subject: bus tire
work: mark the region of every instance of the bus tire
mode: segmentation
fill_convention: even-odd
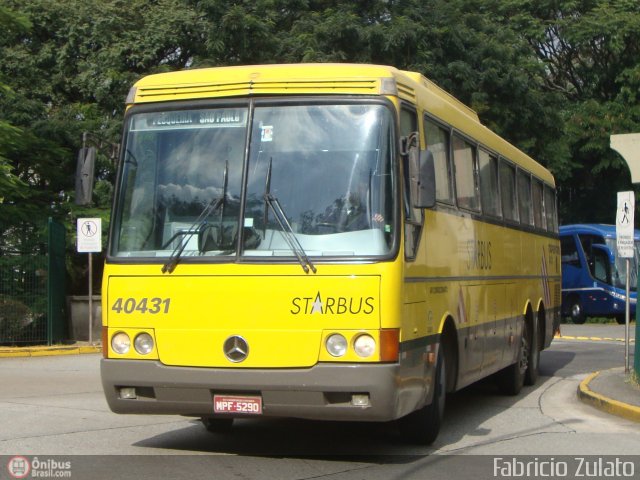
[[[529,341],[527,368],[524,379],[524,385],[531,386],[537,382],[539,375],[539,363],[540,359],[539,338],[538,332],[534,327],[532,323],[528,322],[525,326]]]
[[[231,430],[233,422],[233,418],[223,418],[201,417],[201,421],[206,430],[211,433],[229,433]]]
[[[437,437],[443,420],[444,414],[446,395],[446,365],[445,356],[443,350],[443,344],[440,344],[438,351],[436,366],[434,390],[434,395],[431,403],[412,413],[398,420],[398,424],[401,436],[406,441],[414,444],[429,445],[433,443]]]
[[[570,303],[569,313],[573,324],[584,324],[586,320],[586,317],[580,301],[579,298],[573,298]]]
[[[516,362],[500,371],[497,376],[498,389],[505,395],[515,396],[519,393],[524,385],[526,372],[528,368],[529,351],[530,345],[526,326],[524,326],[518,351]]]
[[[626,316],[624,315],[618,315],[615,317],[616,319],[617,324],[621,325],[625,325],[626,323]],[[630,322],[632,319],[633,318],[630,318]]]

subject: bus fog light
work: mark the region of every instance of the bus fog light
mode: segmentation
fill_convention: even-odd
[[[354,406],[370,406],[369,394],[354,394],[352,395],[351,404]]]
[[[346,353],[347,349],[347,342],[344,336],[337,334],[333,334],[327,338],[326,343],[326,348],[329,354],[335,357],[341,357]]]
[[[374,338],[369,335],[364,334],[357,337],[354,343],[354,349],[357,355],[361,357],[366,358],[371,357],[375,353],[376,349],[376,343]]]
[[[127,334],[123,332],[119,332],[112,337],[111,344],[113,351],[119,354],[125,354],[129,352],[131,344],[131,340]]]
[[[119,390],[119,395],[121,399],[136,399],[137,397],[135,387],[121,387]]]
[[[154,342],[152,337],[147,333],[141,333],[137,335],[134,341],[134,347],[137,353],[144,355],[149,354],[153,350],[154,346]]]

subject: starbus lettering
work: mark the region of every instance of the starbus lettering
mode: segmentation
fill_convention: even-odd
[[[375,309],[373,297],[340,297],[327,296],[323,297],[319,291],[315,297],[296,297],[292,299],[292,307],[290,312],[295,315],[302,314],[306,315],[313,314],[327,314],[338,315],[351,314],[353,315],[360,314],[370,315]]]
[[[492,270],[492,245],[490,241],[477,240],[468,240],[467,245],[468,258],[467,265],[467,269]]]

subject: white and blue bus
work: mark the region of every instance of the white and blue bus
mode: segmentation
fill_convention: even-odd
[[[592,224],[574,224],[560,227],[562,270],[562,315],[570,318],[575,324],[583,324],[588,317],[604,317],[615,318],[619,324],[625,323],[626,283],[626,260],[619,257],[616,246],[616,229],[614,225]],[[640,247],[640,230],[635,230],[635,255],[630,264],[630,309],[631,319],[635,318],[637,294],[637,278]]]

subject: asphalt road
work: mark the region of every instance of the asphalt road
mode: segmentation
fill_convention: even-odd
[[[636,455],[640,450],[640,428],[638,424],[605,414],[579,401],[576,395],[577,384],[592,371],[621,366],[624,360],[624,343],[618,340],[580,340],[576,338],[624,338],[623,326],[565,325],[561,332],[566,337],[554,340],[552,347],[541,355],[541,379],[535,387],[526,387],[518,397],[505,397],[498,394],[491,382],[482,382],[448,398],[445,426],[432,447],[406,445],[390,425],[312,422],[299,420],[240,420],[231,434],[223,436],[208,434],[196,420],[173,416],[120,416],[110,412],[103,398],[99,376],[99,355],[0,359],[0,452],[5,464],[16,454],[32,460],[36,455],[41,463],[46,459],[70,459],[72,478],[158,478],[273,479],[341,479],[493,478],[496,458],[514,455],[561,458],[589,455]],[[9,478],[6,468],[0,466],[0,478]],[[640,460],[635,456],[636,474],[640,474]]]

